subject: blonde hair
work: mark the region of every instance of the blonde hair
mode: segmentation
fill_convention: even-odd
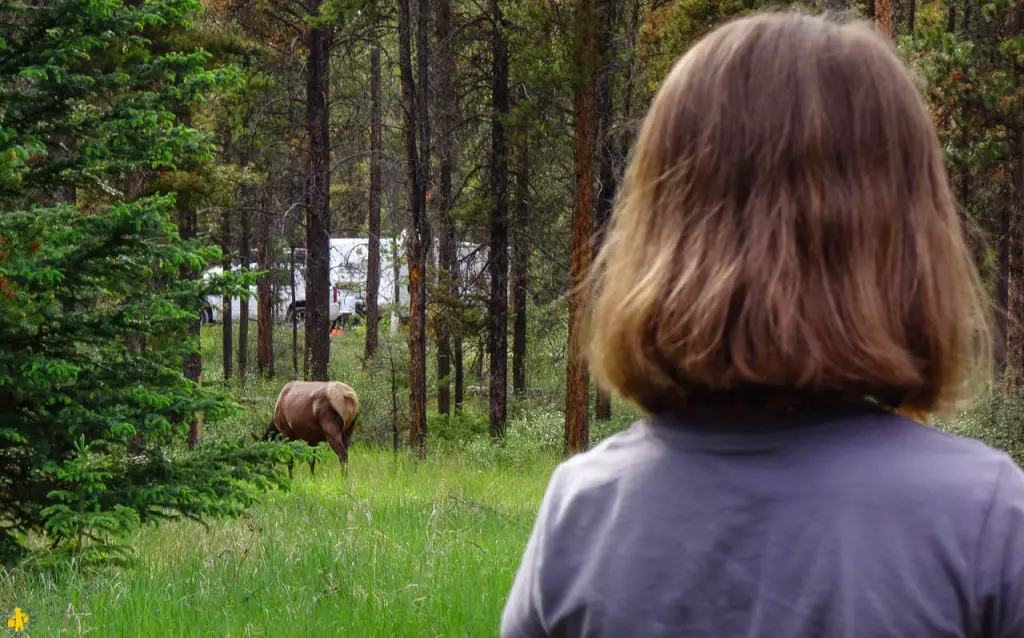
[[[591,366],[599,382],[652,413],[712,405],[791,408],[803,402],[872,400],[920,414],[951,409],[972,393],[971,383],[988,374],[991,343],[986,299],[961,229],[931,118],[912,78],[890,44],[870,27],[792,13],[762,13],[736,20],[709,34],[678,61],[658,91],[631,154],[624,184],[604,243],[590,275],[595,294],[589,326]]]

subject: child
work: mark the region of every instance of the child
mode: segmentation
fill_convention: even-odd
[[[591,330],[591,364],[598,379],[651,416],[558,467],[550,482],[504,612],[500,634],[506,637],[911,638],[1024,637],[1024,475],[1004,453],[935,430],[902,415],[942,413],[961,404],[989,368],[987,308],[955,211],[930,114],[892,46],[870,28],[791,13],[766,13],[737,20],[708,35],[676,64],[655,98],[632,153],[626,183],[594,275],[596,294]]]

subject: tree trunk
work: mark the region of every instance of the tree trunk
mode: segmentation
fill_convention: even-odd
[[[1007,307],[1008,311],[1006,348],[1005,379],[1008,386],[1020,387],[1024,369],[1024,324],[1021,320],[1024,316],[1024,225],[1021,218],[1024,213],[1024,159],[1021,154],[1024,147],[1024,135],[1019,131],[1015,133],[1016,154],[1013,177],[1013,189],[1012,210],[1009,223],[1007,242],[1008,246],[1008,284]]]
[[[410,392],[409,416],[410,443],[421,458],[425,458],[427,429],[426,418],[426,375],[425,358],[426,342],[425,319],[425,262],[430,240],[424,205],[425,169],[419,165],[417,150],[417,122],[416,93],[411,52],[411,35],[410,0],[399,0],[398,7],[399,37],[399,59],[404,117],[403,135],[407,169],[407,225],[406,254],[409,265],[410,324],[409,328]],[[421,15],[421,25],[426,17]]]
[[[230,296],[224,295],[222,299],[222,352],[223,374],[225,380],[231,379],[233,364],[233,323],[232,300]],[[226,207],[222,215],[222,233],[221,237],[222,257],[222,268],[225,273],[230,271],[232,263],[232,243],[231,220],[233,211]]]
[[[569,309],[569,346],[568,350],[566,414],[564,444],[564,454],[568,456],[585,451],[589,438],[588,408],[589,372],[586,365],[583,327],[588,305],[588,291],[582,289],[591,264],[591,247],[593,190],[594,120],[596,96],[595,75],[597,58],[595,14],[594,0],[579,0],[574,66],[579,78],[573,98],[575,126],[575,189],[571,236],[571,263]]]
[[[297,378],[299,374],[298,355],[298,325],[297,316],[294,311],[296,300],[296,288],[295,273],[296,269],[295,252],[295,246],[290,246],[290,279],[291,307],[293,310],[291,314],[292,330],[292,351],[293,377]]]
[[[142,197],[148,189],[149,171],[145,169],[137,169],[125,177],[124,198],[126,202],[132,202]],[[128,330],[125,335],[125,342],[130,351],[141,352],[146,348],[147,342],[146,335]],[[143,280],[142,285],[149,286],[153,285],[152,279]],[[137,441],[141,441],[141,434],[137,437]]]
[[[257,280],[257,326],[258,340],[257,363],[260,374],[271,379],[275,373],[273,342],[272,301],[274,294],[272,284],[273,257],[272,252],[272,228],[273,222],[264,196],[260,208],[258,221],[257,258],[259,269],[263,273]]]
[[[309,159],[306,187],[307,222],[306,253],[305,352],[310,379],[320,381],[327,381],[330,344],[330,157],[328,97],[330,28],[312,28],[307,35],[308,54],[307,67],[307,124]],[[319,10],[319,0],[313,2]]]
[[[490,408],[489,429],[492,438],[504,437],[507,416],[508,246],[508,199],[507,154],[504,126],[509,110],[508,81],[508,49],[502,32],[503,20],[498,0],[487,0],[492,27],[492,92],[490,194],[492,205],[490,213],[489,271],[490,289],[488,327],[488,352],[490,360],[490,376],[489,399]]]
[[[883,34],[890,39],[895,38],[895,27],[894,0],[875,0],[875,13],[874,17],[877,28]]]
[[[251,200],[249,188],[243,186],[243,191],[241,214],[240,253],[240,266],[242,274],[250,272],[251,236],[250,210]],[[239,379],[244,380],[248,372],[249,318],[249,299],[240,299],[240,305],[238,339],[238,351],[237,362]]]
[[[381,75],[380,45],[375,34],[371,52],[371,89],[370,182],[368,224],[368,256],[366,290],[366,331],[364,357],[367,360],[375,356],[379,343],[379,325],[380,315],[379,306],[380,270],[381,266],[380,251],[382,177],[381,168],[382,134]]]
[[[525,398],[527,387],[526,363],[527,347],[527,309],[529,282],[529,260],[530,250],[527,238],[527,227],[530,203],[529,185],[530,175],[530,151],[527,140],[523,142],[519,169],[516,179],[516,191],[512,256],[513,300],[515,314],[513,330],[513,355],[512,369],[514,394],[519,398]]]
[[[437,371],[438,383],[438,413],[446,415],[451,412],[451,350],[452,314],[456,306],[457,292],[454,275],[457,256],[456,247],[455,224],[452,212],[453,130],[457,124],[458,100],[453,84],[455,69],[455,55],[452,28],[452,9],[450,0],[437,0],[435,16],[435,27],[438,46],[436,58],[437,73],[435,96],[435,112],[438,125],[438,144],[439,178],[437,201],[440,240],[439,253],[439,288],[443,291],[444,299],[436,324]]]
[[[461,413],[464,403],[465,374],[464,371],[464,339],[460,321],[453,332],[453,352],[454,380],[455,384],[454,391],[455,410]],[[452,278],[456,286],[461,278],[461,265],[456,255],[452,269]]]
[[[198,219],[197,213],[189,198],[188,194],[178,192],[177,198],[179,235],[186,241],[194,239],[197,233]],[[183,375],[188,379],[199,384],[202,370],[202,361],[201,354],[197,351],[185,355],[183,359],[182,368]],[[202,439],[202,420],[201,415],[196,415],[189,423],[187,443],[189,447],[195,447]],[[200,337],[200,321],[197,317],[188,330],[190,338],[198,344]],[[198,278],[199,273],[187,267],[181,272],[185,278],[192,279]]]
[[[1014,209],[1010,207],[1001,214],[998,250],[998,275],[996,293],[996,312],[995,323],[996,327],[995,368],[996,378],[1001,380],[1005,375],[1007,364],[1008,298],[1009,292],[1010,248],[1012,239],[1010,232],[1011,221],[1014,215]]]
[[[419,187],[423,210],[424,219],[429,219],[427,212],[427,195],[432,189],[431,129],[429,111],[430,101],[430,89],[429,60],[430,56],[429,37],[430,0],[418,0],[417,17],[417,62],[418,72],[417,76],[416,115],[419,133],[419,143],[420,157],[419,161],[420,181]],[[424,249],[431,250],[431,243],[428,242]]]
[[[907,13],[907,33],[913,38],[916,31],[917,0],[908,0]]]
[[[594,255],[600,250],[608,224],[611,218],[617,189],[616,162],[616,144],[612,133],[615,119],[612,85],[612,73],[614,58],[614,38],[617,21],[615,6],[617,0],[601,0],[599,7],[601,27],[598,36],[597,50],[604,58],[597,79],[597,130],[599,165],[598,172],[600,185],[598,193],[595,214],[595,230]],[[595,418],[600,421],[609,421],[612,417],[611,393],[599,384],[596,388]]]

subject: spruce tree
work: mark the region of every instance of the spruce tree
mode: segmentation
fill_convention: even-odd
[[[185,450],[187,426],[201,411],[207,423],[217,423],[239,407],[182,375],[182,359],[197,347],[188,334],[208,293],[244,294],[249,282],[228,276],[207,280],[182,277],[219,261],[219,251],[197,238],[182,239],[174,223],[175,202],[172,195],[147,195],[145,185],[153,176],[211,156],[209,140],[175,116],[234,77],[230,69],[212,67],[208,53],[168,46],[167,38],[190,27],[190,16],[202,7],[196,0],[53,0],[46,2],[0,1],[0,561],[16,559],[34,534],[95,561],[127,557],[127,537],[142,522],[183,517],[196,519],[241,513],[262,491],[283,481],[274,464],[288,452],[282,444],[221,443]]]

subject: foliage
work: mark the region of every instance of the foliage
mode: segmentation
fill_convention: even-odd
[[[38,538],[89,561],[120,560],[128,556],[128,534],[141,523],[179,517],[198,518],[239,514],[262,491],[282,481],[273,464],[286,454],[286,446],[209,445],[189,453],[181,450],[187,423],[198,417],[215,424],[238,408],[226,396],[210,392],[182,376],[182,359],[195,349],[187,334],[209,292],[244,291],[250,282],[230,275],[205,281],[182,278],[220,258],[217,250],[181,238],[170,218],[176,202],[169,196],[139,197],[137,185],[149,175],[212,156],[204,135],[181,123],[180,110],[231,79],[230,71],[205,68],[209,56],[200,50],[158,50],[159,37],[190,26],[189,14],[202,6],[191,0],[150,0],[137,3],[85,0],[58,0],[52,3],[3,2],[0,13],[5,26],[0,68],[0,157],[5,157],[0,188],[0,444],[0,560],[10,561]]]

